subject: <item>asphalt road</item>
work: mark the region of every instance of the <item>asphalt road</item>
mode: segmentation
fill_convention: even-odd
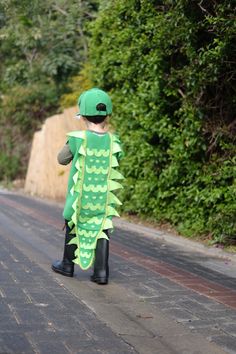
[[[117,226],[111,238],[110,267],[110,283],[106,286],[100,286],[89,281],[92,270],[83,272],[77,267],[73,278],[66,278],[51,271],[51,262],[55,259],[60,259],[62,255],[64,238],[62,214],[62,206],[2,190],[0,194],[0,238],[1,242],[0,255],[0,354],[37,353],[53,354],[76,353],[91,354],[95,353],[120,354],[126,353],[161,354],[201,354],[236,353],[236,263],[232,257],[218,257],[215,253],[205,252],[198,248],[190,248],[187,242],[170,239],[160,232],[123,221],[115,221]]]

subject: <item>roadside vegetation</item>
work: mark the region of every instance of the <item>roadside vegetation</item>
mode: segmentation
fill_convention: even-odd
[[[0,4],[0,127],[1,134],[0,147],[0,179],[12,179],[25,175],[32,136],[35,130],[39,129],[45,118],[60,110],[60,97],[68,91],[67,85],[71,77],[76,75],[81,70],[83,63],[87,61],[88,55],[88,46],[87,42],[88,34],[86,28],[89,22],[94,20],[97,7],[97,1],[60,0],[56,1],[29,0],[3,0]]]
[[[189,237],[201,237],[215,243],[233,246],[236,242],[236,67],[236,11],[234,1],[159,1],[155,0],[75,1],[30,1],[20,1],[7,0],[1,3],[0,32],[1,56],[0,73],[1,105],[0,122],[1,136],[0,149],[1,179],[13,179],[25,172],[32,133],[37,129],[45,118],[59,109],[75,104],[78,93],[94,84],[111,93],[115,109],[112,121],[123,142],[125,153],[122,168],[126,178],[122,196],[124,203],[122,212],[129,216],[134,215],[161,223],[169,223],[180,233]]]

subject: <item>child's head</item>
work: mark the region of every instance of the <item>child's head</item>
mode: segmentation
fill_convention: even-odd
[[[112,103],[110,98],[108,94],[102,90],[97,88],[94,88],[83,92],[80,96],[78,100],[79,111],[78,115],[83,117],[89,122],[96,124],[101,124],[106,120],[107,116],[111,115],[112,111]]]

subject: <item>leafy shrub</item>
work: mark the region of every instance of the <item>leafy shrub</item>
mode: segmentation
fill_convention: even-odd
[[[235,222],[236,218],[235,199],[235,140],[236,126],[235,122],[236,100],[234,84],[235,78],[236,45],[234,36],[236,25],[234,18],[235,10],[232,1],[206,2],[208,1],[195,2],[183,0],[177,2],[165,1],[131,1],[117,0],[110,2],[102,3],[98,18],[91,26],[92,38],[90,45],[90,57],[93,67],[93,78],[98,85],[111,93],[115,108],[113,122],[123,142],[126,155],[122,165],[123,172],[126,176],[126,187],[123,194],[125,212],[148,215],[159,221],[169,221],[183,234],[188,236],[199,235],[207,235],[217,242],[232,242],[236,237]]]
[[[87,25],[94,17],[97,12],[97,0],[83,1],[67,0],[53,1],[55,0],[41,1],[35,0],[27,1],[8,0],[0,2],[0,45],[1,49],[0,78],[0,119],[1,139],[0,143],[1,155],[1,167],[0,180],[24,176],[26,170],[32,136],[34,131],[39,128],[43,120],[58,110],[60,96],[67,92],[67,84],[70,78],[76,75],[82,67],[87,55],[87,39],[88,33],[86,29]]]
[[[14,87],[5,94],[2,99],[0,105],[0,129],[2,133],[0,144],[1,155],[0,159],[1,165],[1,169],[0,180],[6,179],[10,180],[24,175],[26,171],[30,150],[31,141],[34,131],[40,128],[45,117],[50,116],[55,111],[58,101],[55,85],[47,85],[38,83],[37,85],[31,85],[28,87],[23,87],[19,85]]]
[[[61,98],[60,100],[60,104],[62,108],[67,108],[72,106],[76,106],[78,98],[82,92],[89,89],[93,86],[90,71],[91,73],[91,66],[87,63],[86,62],[83,68],[79,73],[79,75],[72,77],[71,80],[67,86],[67,88],[69,92],[64,93]]]

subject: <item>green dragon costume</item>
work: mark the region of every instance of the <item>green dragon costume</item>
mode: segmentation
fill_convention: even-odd
[[[122,153],[121,145],[118,137],[114,134],[106,132],[105,127],[107,123],[107,119],[112,113],[112,101],[108,94],[104,91],[98,88],[93,88],[82,93],[78,99],[79,113],[75,116],[80,119],[81,117],[89,130],[85,131],[75,131],[68,134],[68,142],[58,154],[58,162],[63,165],[66,165],[72,161],[69,178],[67,196],[63,214],[65,221],[65,240],[63,260],[55,260],[52,264],[52,270],[64,276],[73,277],[74,271],[74,264],[78,264],[84,271],[93,265],[93,273],[90,277],[90,280],[98,284],[107,284],[109,276],[109,235],[108,230],[113,229],[112,220],[112,216],[119,216],[115,207],[121,203],[114,193],[114,191],[122,187],[119,182],[123,177],[117,169]]]
[[[73,262],[78,264],[84,271],[93,265],[97,240],[102,238],[109,239],[105,231],[113,228],[112,221],[112,216],[119,216],[114,207],[122,204],[113,192],[123,186],[117,180],[123,179],[122,175],[117,169],[122,152],[120,142],[116,134],[108,133],[101,134],[90,131],[75,131],[68,134],[69,138],[68,142],[70,150],[73,155],[72,166],[70,171],[67,196],[63,216],[68,222],[71,232],[74,236],[68,244],[77,246]]]

